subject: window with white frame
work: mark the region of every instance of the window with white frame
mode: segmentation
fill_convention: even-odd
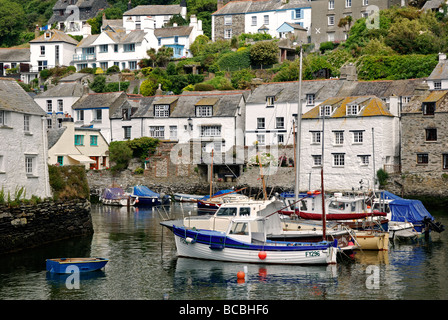
[[[25,172],[27,176],[34,176],[36,172],[36,156],[34,155],[25,155]]]
[[[360,106],[358,105],[347,105],[346,108],[346,115],[356,115],[358,114],[360,110]]]
[[[52,123],[52,119],[50,118],[45,119],[47,120],[47,129],[52,129],[52,125],[53,127]]]
[[[129,140],[131,139],[131,126],[125,126],[123,127],[124,135],[124,139]]]
[[[318,167],[322,166],[322,156],[320,155],[312,155],[313,161],[313,166],[320,166]]]
[[[441,90],[441,81],[435,81],[434,84],[434,89],[437,90]]]
[[[266,96],[266,106],[269,107],[274,107],[275,97],[276,96]]]
[[[150,126],[150,136],[154,138],[163,139],[164,139],[165,135],[165,127],[163,126]]]
[[[265,129],[265,118],[257,118],[257,129]]]
[[[224,38],[226,39],[230,39],[232,36],[232,29],[225,29],[224,34]]]
[[[84,110],[76,110],[76,117],[77,121],[84,121]]]
[[[334,32],[330,32],[328,33],[327,34],[327,41],[334,41],[335,37],[335,36]]]
[[[263,18],[264,24],[267,25],[269,24],[269,15],[264,15]]]
[[[107,53],[108,51],[108,45],[106,44],[104,45],[100,45],[99,48],[99,52],[102,53]]]
[[[328,15],[328,24],[329,26],[333,26],[335,23],[335,17],[334,15],[330,15],[329,17]]]
[[[309,105],[314,105],[315,103],[315,95],[313,94],[306,94],[306,104]]]
[[[9,113],[8,111],[0,110],[0,126],[7,126],[9,121]]]
[[[347,8],[351,7],[352,3],[352,0],[345,0],[345,7]]]
[[[154,108],[154,117],[159,118],[165,117],[169,117],[169,109],[170,111],[169,105],[155,105]]]
[[[333,106],[329,105],[324,105],[326,106],[321,106],[320,109],[320,115],[321,117],[325,115],[327,118],[327,116],[331,116],[331,114],[332,114],[334,110]]]
[[[26,115],[25,113],[24,118],[24,131],[26,132],[30,132],[30,115]]]
[[[58,99],[57,102],[58,106],[57,109],[58,107],[58,112],[63,112],[63,101],[62,99]]]
[[[4,155],[1,155],[0,153],[0,173],[5,173],[5,159]]]
[[[279,129],[283,129],[285,128],[285,124],[284,117],[276,117],[276,128]]]
[[[202,106],[196,106],[195,113],[196,113],[196,117],[211,117],[213,114],[213,107],[211,106],[206,106],[200,105]]]
[[[177,140],[178,138],[177,130],[177,126],[169,126],[170,134],[170,140]]]
[[[38,61],[38,70],[39,72],[45,69],[47,69],[48,65],[48,62],[46,61]]]
[[[231,15],[227,15],[225,16],[224,17],[224,24],[227,25],[232,25],[232,17]]]
[[[343,145],[344,141],[344,132],[342,131],[335,131],[334,134],[334,144],[337,145]]]
[[[363,133],[365,132],[361,131],[353,131],[353,143],[358,144],[364,143],[363,142]]]
[[[328,8],[329,10],[333,10],[334,8],[334,0],[329,0],[328,4]]]
[[[362,0],[362,5],[364,6],[368,6],[369,5],[369,1],[367,0]]]
[[[256,137],[256,139],[258,143],[258,145],[265,145],[265,135],[263,134],[257,134]]]
[[[345,154],[341,153],[337,153],[339,154],[333,154],[333,166],[338,167],[343,167],[345,164]]]
[[[52,100],[46,100],[47,112],[50,113],[53,111],[52,106]]]
[[[252,23],[251,24],[252,26],[256,26],[257,24],[257,16],[252,16],[251,19]]]
[[[370,155],[358,155],[358,157],[360,165],[365,166],[369,165],[369,161]]]
[[[311,138],[311,143],[314,144],[320,144],[321,142],[321,131],[312,131],[311,134],[312,135]]]
[[[277,137],[277,141],[279,144],[283,144],[284,142],[284,134],[278,134]]]
[[[99,122],[103,121],[102,120],[102,109],[94,109],[93,112],[93,120]]]
[[[137,61],[129,61],[129,69],[132,70],[136,70],[137,68]]]
[[[221,136],[221,126],[215,125],[211,126],[201,126],[201,137],[214,137]]]
[[[45,46],[40,46],[40,56],[45,56]]]

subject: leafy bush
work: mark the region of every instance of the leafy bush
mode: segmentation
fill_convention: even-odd
[[[367,80],[384,79],[395,80],[402,79],[421,78],[429,76],[432,71],[438,63],[438,57],[435,53],[431,55],[405,55],[383,56],[364,56],[359,59],[357,63],[358,75],[359,79]]]
[[[217,61],[216,63],[219,67],[220,70],[227,71],[234,71],[249,68],[251,64],[250,50],[246,49],[235,52],[231,52],[223,54]]]
[[[142,138],[138,138],[131,140],[127,141],[127,143],[129,147],[132,151],[133,153],[133,157],[140,158],[143,160],[147,158],[150,155],[154,153],[159,143],[159,140],[154,138],[148,137],[140,137]]]
[[[279,49],[277,44],[273,41],[265,41],[259,42],[250,47],[250,60],[253,65],[270,65],[274,64],[278,62],[278,53]]]
[[[203,83],[199,83],[194,86],[194,91],[211,91],[215,90],[214,86],[210,84]]]
[[[128,167],[129,163],[133,156],[133,150],[129,146],[127,141],[111,141],[109,148],[110,155],[109,155],[111,163],[112,162],[116,164],[110,167],[113,172],[124,170]]]
[[[89,199],[90,193],[85,170],[85,166],[79,165],[62,166],[48,165],[49,175],[49,180],[53,193],[54,199],[74,199],[78,198],[85,199]]]
[[[120,70],[118,66],[114,65],[110,67],[109,67],[106,72],[107,74],[116,73],[120,72]]]

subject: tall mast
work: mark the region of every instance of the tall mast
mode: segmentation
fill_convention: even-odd
[[[296,142],[296,153],[295,172],[296,176],[295,181],[295,201],[296,206],[299,198],[300,178],[300,155],[301,143],[300,145],[301,137],[301,124],[302,104],[301,100],[302,92],[302,58],[303,52],[302,45],[300,45],[300,58],[299,81],[299,89],[298,93],[299,97],[298,100],[297,119]]]

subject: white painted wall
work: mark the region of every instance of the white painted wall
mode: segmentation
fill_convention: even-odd
[[[16,188],[24,187],[26,192],[26,198],[30,198],[34,195],[42,198],[51,197],[51,192],[49,184],[47,161],[47,143],[46,122],[45,117],[34,115],[30,115],[30,131],[24,132],[24,113],[8,112],[7,121],[7,126],[0,126],[0,189],[3,188],[6,196],[10,193],[13,199]],[[27,156],[32,158],[32,174],[26,174],[25,159]]]

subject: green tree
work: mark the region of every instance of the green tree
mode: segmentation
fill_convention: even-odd
[[[158,81],[154,78],[151,77],[143,81],[140,87],[140,93],[144,96],[150,96],[154,95],[156,90],[158,86],[157,82]]]
[[[8,47],[13,46],[19,44],[20,35],[25,29],[25,25],[26,21],[25,17],[25,13],[21,5],[17,3],[11,1],[5,0],[0,0],[0,46],[4,46]]]
[[[133,152],[126,141],[111,141],[109,148],[109,153],[110,161],[116,165],[111,166],[111,170],[116,171],[120,171],[125,169],[128,167],[129,163],[133,156]]]
[[[250,57],[252,65],[270,65],[274,64],[278,62],[278,55],[279,50],[278,46],[275,42],[271,41],[262,41],[257,43],[250,47]]]
[[[101,75],[98,75],[97,77],[96,75],[93,81],[89,86],[91,90],[97,93],[100,93],[105,92],[106,82],[106,77]]]

